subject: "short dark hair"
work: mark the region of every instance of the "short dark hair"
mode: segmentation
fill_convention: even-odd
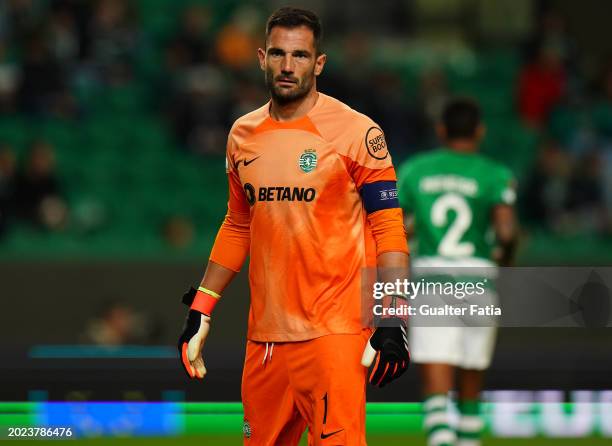
[[[444,108],[442,115],[442,123],[445,128],[447,139],[473,138],[476,136],[476,131],[481,122],[481,111],[479,105],[475,100],[468,98],[456,98],[449,101]]]
[[[317,53],[320,53],[320,46],[323,32],[321,22],[318,16],[314,12],[307,10],[291,7],[283,7],[276,10],[269,18],[266,25],[266,41],[274,27],[297,28],[295,27],[305,26],[313,31],[314,43]]]

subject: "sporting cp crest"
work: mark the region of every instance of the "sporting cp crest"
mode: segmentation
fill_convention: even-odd
[[[317,155],[315,149],[307,149],[300,155],[299,162],[299,167],[303,172],[308,173],[315,169],[317,165]]]
[[[252,433],[250,425],[250,423],[245,419],[243,423],[243,433],[244,437],[248,439],[250,438]]]

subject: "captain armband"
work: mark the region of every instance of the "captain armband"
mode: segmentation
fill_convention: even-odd
[[[363,185],[360,192],[366,212],[369,214],[385,209],[399,208],[398,194],[396,181],[377,181],[379,182],[368,183]]]

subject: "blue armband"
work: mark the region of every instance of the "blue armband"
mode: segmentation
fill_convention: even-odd
[[[398,194],[396,181],[379,181],[372,183],[364,184],[360,191],[363,203],[367,213],[370,214],[379,210],[395,208],[399,208]]]

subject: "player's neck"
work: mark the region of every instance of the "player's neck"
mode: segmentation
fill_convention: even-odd
[[[454,151],[462,153],[473,153],[477,151],[477,145],[474,141],[465,139],[467,140],[455,140],[447,142],[447,147]]]
[[[289,121],[301,118],[307,115],[308,113],[315,105],[320,94],[313,88],[307,95],[299,100],[285,104],[280,104],[272,99],[270,107],[270,116],[277,121]]]

